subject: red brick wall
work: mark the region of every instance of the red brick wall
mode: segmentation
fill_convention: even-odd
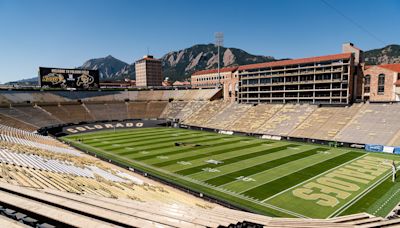
[[[394,83],[396,82],[398,73],[387,69],[376,66],[372,66],[364,71],[364,77],[368,75],[372,76],[371,77],[370,87],[369,100],[371,101],[384,102],[389,101],[387,102],[396,101],[395,87]],[[378,77],[381,73],[385,75],[384,94],[378,94]],[[365,97],[369,95],[364,93],[364,97]]]

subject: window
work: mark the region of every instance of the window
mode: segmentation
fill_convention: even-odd
[[[370,81],[371,77],[370,75],[366,75],[365,77],[364,86],[364,93],[369,93],[370,91]]]
[[[378,94],[384,94],[384,88],[385,80],[385,76],[384,74],[380,74],[378,77]]]

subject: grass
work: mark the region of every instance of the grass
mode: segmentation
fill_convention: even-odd
[[[339,213],[341,208],[349,203],[354,203],[341,214],[376,210],[379,203],[385,202],[385,207],[380,209],[380,214],[384,213],[399,199],[393,184],[383,182],[366,194],[360,195],[376,182],[381,176],[360,187],[359,191],[352,193],[348,199],[342,200],[337,206],[326,208],[316,204],[318,200],[305,200],[294,196],[291,190],[298,188],[304,183],[310,182],[323,173],[336,170],[345,163],[356,161],[368,154],[360,150],[337,148],[331,148],[324,146],[292,142],[264,140],[249,137],[221,135],[213,133],[169,128],[147,128],[129,130],[103,131],[66,136],[64,140],[84,150],[90,151],[106,158],[143,171],[173,183],[222,200],[245,209],[270,216],[327,218],[333,213]],[[399,160],[397,156],[369,154],[368,156]],[[327,193],[334,198],[335,193]],[[181,142],[180,146],[174,145]]]

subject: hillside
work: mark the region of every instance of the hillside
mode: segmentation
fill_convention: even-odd
[[[369,51],[365,51],[364,58],[365,56],[365,61],[367,65],[387,64],[396,63],[400,63],[400,45],[389,45],[383,48],[370,50]]]
[[[172,80],[181,80],[189,77],[194,72],[199,70],[215,68],[217,67],[218,54],[217,47],[212,44],[200,44],[178,51],[168,53],[161,58],[163,66],[163,71],[164,77],[168,77]],[[229,48],[221,47],[220,51],[221,55],[221,67],[240,65],[254,63],[274,61],[274,57],[253,55],[246,52],[240,49],[234,48]]]

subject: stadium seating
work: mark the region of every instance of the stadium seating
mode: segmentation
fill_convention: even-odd
[[[348,107],[321,107],[317,109],[302,123],[294,130],[288,136],[303,138],[309,138],[327,140],[333,140],[336,135],[346,126],[355,114],[359,111],[363,104],[355,104]]]
[[[32,133],[28,131],[21,129],[13,127],[11,127],[7,125],[0,124],[0,133],[1,135],[10,136],[22,139],[24,139],[39,143],[46,144],[53,146],[66,147],[63,143],[59,142],[59,141],[47,136],[43,136],[38,134]]]
[[[199,126],[206,127],[206,122],[207,122],[214,116],[226,108],[231,103],[218,100],[216,101],[212,101],[207,103],[199,110],[195,112],[189,117],[184,120],[184,123],[196,126]]]
[[[195,112],[198,110],[199,110],[208,102],[202,101],[189,101],[176,116],[176,119],[185,120]]]
[[[84,103],[85,107],[89,110],[90,115],[96,120],[112,120],[110,112],[107,107],[105,103]]]
[[[307,118],[317,107],[313,105],[301,104],[303,105],[295,104],[287,104],[277,112],[259,128],[255,132],[266,134],[283,136],[287,135]]]
[[[16,128],[17,128],[28,131],[34,131],[38,128],[37,127],[25,122],[23,122],[17,119],[7,116],[0,114],[0,124],[10,126]]]
[[[166,107],[167,106],[167,102],[163,101],[151,101],[147,103],[146,112],[146,118],[159,118]]]
[[[224,109],[219,113],[211,118],[208,122],[206,122],[205,126],[212,128],[222,129],[225,130],[229,130],[229,125],[233,122],[239,118],[248,111],[249,108],[251,108],[251,105],[239,104],[235,103],[231,103]]]
[[[171,99],[176,101],[209,100],[214,97],[214,95],[220,91],[219,89],[194,89],[192,90],[151,90],[129,91],[47,91],[43,92],[39,91],[14,91],[2,90],[0,94],[0,105],[9,104],[25,104],[29,103],[33,104],[38,103],[57,103],[76,102],[80,101],[85,102],[119,102],[128,100],[133,101],[167,101]]]
[[[49,113],[56,118],[60,120],[64,123],[78,123],[84,121],[92,121],[93,119],[92,117],[82,105],[83,104],[67,104],[59,105],[61,104],[57,105],[40,105],[40,107],[47,111]]]
[[[128,115],[129,119],[137,119],[146,118],[147,102],[129,102],[128,105]]]
[[[258,129],[277,112],[283,107],[283,105],[275,104],[277,105],[265,104],[259,104],[259,105],[251,107],[248,111],[231,124],[230,129],[232,130],[244,132],[250,132],[248,133],[254,132]]]
[[[126,103],[124,102],[109,102],[111,103],[106,103],[105,106],[109,114],[111,120],[121,120],[128,119],[128,107]]]
[[[178,115],[182,110],[188,102],[178,101],[172,101],[167,104],[163,112],[160,116],[161,118],[176,119]]]
[[[49,113],[39,107],[29,106],[14,106],[16,107],[4,108],[0,108],[0,113],[7,116],[17,119],[23,122],[25,122],[37,127],[37,128],[54,125],[61,123],[62,123],[62,121],[54,117]]]
[[[400,105],[396,104],[365,104],[346,126],[338,133],[334,139],[340,141],[359,143],[372,144],[382,144],[387,145],[400,129],[400,122],[395,114],[400,112]]]

